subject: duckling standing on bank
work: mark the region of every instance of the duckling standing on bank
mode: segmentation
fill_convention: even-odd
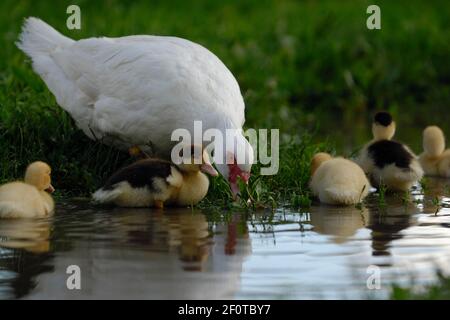
[[[54,202],[52,198],[49,194],[54,191],[51,181],[51,169],[49,165],[43,162],[37,161],[28,166],[25,173],[24,182],[18,181],[5,184],[0,187],[0,218],[28,218],[45,217],[53,214],[54,208]]]
[[[419,160],[421,164],[426,175],[446,177],[446,178],[450,178],[450,149],[445,150],[445,139],[444,135],[442,131],[439,127],[435,126],[429,126],[424,130],[423,135],[423,146],[424,152],[420,155]]]
[[[384,184],[390,191],[407,191],[417,182],[423,177],[423,171],[416,155],[404,144],[391,140],[395,133],[396,126],[390,114],[386,112],[380,112],[375,115],[372,131],[375,138],[362,149],[358,158],[356,161],[370,178],[372,183],[376,188]]]
[[[219,175],[211,164],[208,154],[201,146],[192,146],[190,162],[176,165],[164,160],[156,159],[146,159],[138,161],[133,164],[122,169],[117,172],[110,177],[104,186],[93,194],[93,199],[98,202],[103,203],[112,203],[118,206],[127,207],[152,207],[163,208],[165,204],[180,206],[194,205],[201,201],[206,195],[209,187],[209,180],[204,173],[214,176]],[[200,158],[196,159],[198,153]]]
[[[370,188],[370,184],[362,169],[355,163],[349,160],[342,158],[332,158],[328,153],[318,153],[312,158],[311,169],[312,178],[310,184],[314,195],[318,197],[321,202],[336,205],[350,205],[358,203],[367,196]]]

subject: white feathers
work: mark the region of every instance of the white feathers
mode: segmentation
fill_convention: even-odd
[[[118,38],[92,38],[76,41],[63,36],[41,20],[34,18],[27,18],[18,45],[33,60],[33,68],[43,79],[62,107],[72,115],[78,125],[91,139],[100,139],[104,142],[122,148],[128,148],[137,144],[144,151],[151,153],[155,151],[163,155],[168,155],[173,144],[170,138],[173,129],[184,128],[193,132],[193,120],[202,120],[204,130],[211,128],[226,129],[224,125],[239,129],[244,123],[244,102],[237,82],[225,65],[212,53],[203,47],[190,41],[174,37],[144,36],[133,36]]]
[[[122,190],[119,185],[118,187],[111,190],[106,190],[102,188],[97,190],[97,191],[92,194],[92,197],[95,202],[104,203],[108,203],[112,202],[121,195],[122,191]]]
[[[20,49],[30,56],[32,55],[36,56],[43,55],[47,56],[50,53],[60,48],[66,48],[75,42],[72,39],[65,37],[41,20],[33,17],[31,17],[25,20],[19,40],[17,44]]]

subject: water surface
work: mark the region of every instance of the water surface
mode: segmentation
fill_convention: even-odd
[[[403,195],[388,195],[386,206],[380,205],[376,194],[372,195],[364,208],[334,207],[317,204],[306,210],[278,209],[248,213],[223,211],[211,212],[187,209],[171,209],[162,211],[147,209],[97,208],[86,202],[72,201],[58,206],[56,215],[52,219],[34,220],[0,220],[0,299],[22,298],[26,299],[49,298],[200,299],[241,299],[387,298],[391,283],[410,284],[412,278],[417,286],[434,280],[436,267],[450,272],[450,209],[449,180],[429,178],[426,192],[417,189],[406,202]],[[78,265],[81,269],[81,290],[68,290],[66,268],[71,265]],[[381,290],[370,290],[367,286],[368,268],[380,268]],[[437,207],[435,199],[439,199],[442,205]]]

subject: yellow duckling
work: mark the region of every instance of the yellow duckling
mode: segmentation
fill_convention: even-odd
[[[310,185],[314,195],[318,197],[320,201],[327,204],[340,205],[350,205],[358,203],[367,196],[371,186],[366,176],[361,168],[355,163],[349,160],[342,158],[332,158],[328,153],[318,153],[312,158],[311,169],[312,177]]]
[[[201,146],[192,146],[190,152],[190,157],[189,161],[176,165],[164,160],[156,159],[146,159],[138,161],[131,165],[123,168],[111,176],[102,188],[98,190],[93,194],[93,198],[96,202],[103,203],[112,203],[118,206],[125,207],[153,207],[162,208],[166,204],[178,206],[185,206],[194,205],[201,201],[206,195],[209,187],[209,180],[204,173],[207,173],[213,176],[218,176],[217,172],[211,164],[208,154]]]
[[[399,142],[391,140],[395,133],[396,126],[390,114],[386,112],[379,112],[375,115],[372,130],[374,139],[370,142],[362,149],[358,158],[356,161],[370,178],[372,183],[375,187],[379,187],[384,184],[389,190],[406,191],[410,189],[415,183],[421,179],[423,175],[423,171],[416,155],[411,151],[409,147]]]
[[[53,214],[54,208],[54,202],[52,198],[49,194],[54,191],[51,181],[51,169],[49,165],[40,161],[30,163],[25,173],[24,182],[18,181],[5,184],[0,187],[0,218],[28,218],[45,217]]]
[[[391,114],[387,112],[382,111],[376,113],[373,120],[372,126],[372,130],[374,141],[385,140],[391,140],[395,134],[396,130],[396,123],[392,118]]]
[[[423,135],[423,146],[424,152],[419,156],[419,160],[423,168],[426,175],[446,177],[446,178],[450,178],[450,149],[445,150],[445,139],[444,135],[442,131],[439,127],[435,126],[429,126],[424,130]]]

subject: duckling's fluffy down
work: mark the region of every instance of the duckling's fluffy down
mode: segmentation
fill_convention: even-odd
[[[44,191],[38,191],[36,187],[22,182],[13,182],[0,186],[0,218],[28,218],[45,217],[53,214],[54,208],[53,198]]]
[[[440,128],[436,126],[429,126],[424,130],[423,135],[423,146],[424,152],[421,154],[419,159],[424,171],[428,175],[435,176],[439,176],[449,178],[450,176],[450,149],[445,150],[445,138],[444,134]]]
[[[349,205],[358,203],[367,196],[370,188],[370,184],[361,168],[358,165],[351,161],[343,158],[334,158],[322,163],[313,175],[310,185],[314,195],[318,197],[321,202],[329,204],[340,205]]]

